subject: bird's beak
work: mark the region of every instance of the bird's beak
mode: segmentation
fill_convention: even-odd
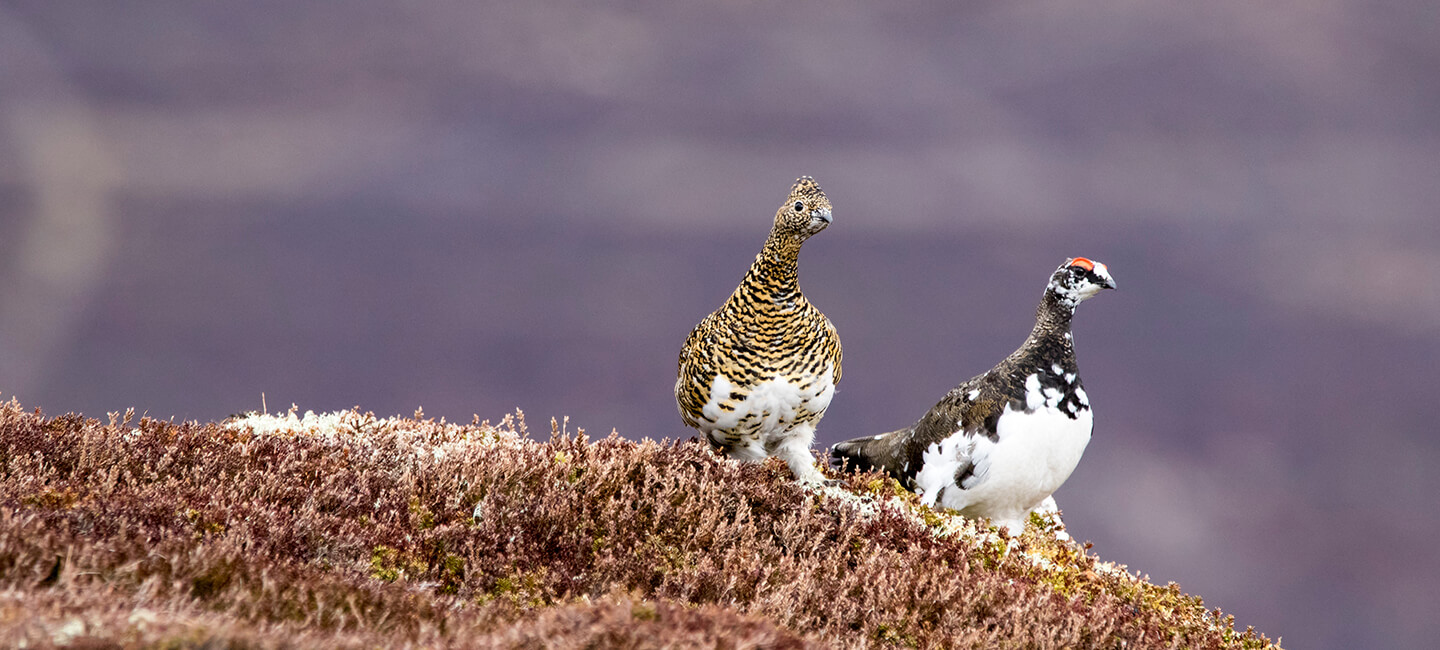
[[[1116,289],[1116,284],[1113,278],[1108,271],[1108,269],[1103,263],[1095,262],[1094,273],[1102,280],[1101,287],[1109,289]]]
[[[823,208],[812,212],[812,216],[820,219],[827,224],[830,224],[832,220],[831,208]]]

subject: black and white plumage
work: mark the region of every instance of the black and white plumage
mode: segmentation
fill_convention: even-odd
[[[675,393],[682,420],[702,433],[711,446],[733,458],[755,461],[772,456],[783,458],[800,481],[814,484],[824,480],[809,453],[816,426],[828,407],[841,376],[842,355],[839,337],[830,321],[802,295],[798,282],[798,256],[803,242],[832,223],[831,204],[815,180],[807,176],[797,180],[775,216],[769,236],[746,275],[727,301],[693,328],[680,352]]]
[[[1074,470],[1091,437],[1093,413],[1078,373],[1070,324],[1078,303],[1116,284],[1105,265],[1085,258],[1071,258],[1053,272],[1037,311],[1036,323],[1029,337],[1019,348],[992,369],[952,389],[914,425],[900,430],[835,444],[831,454],[860,469],[881,469],[921,496],[924,503],[948,508],[968,517],[984,517],[1018,535],[1031,511],[1056,509],[1051,495]]]

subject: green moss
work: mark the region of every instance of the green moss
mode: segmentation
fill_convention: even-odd
[[[883,476],[866,482],[862,488],[863,492],[880,498],[896,498],[907,500],[913,498],[913,493],[903,487],[899,482],[888,476]]]
[[[879,642],[894,646],[899,646],[915,648],[919,647],[919,640],[912,634],[902,632],[902,626],[880,623],[876,628],[872,638]]]
[[[421,530],[427,530],[435,527],[436,523],[434,514],[429,508],[422,504],[418,495],[412,495],[409,500],[408,507],[411,517],[412,524]]]
[[[507,602],[525,609],[537,609],[552,604],[552,597],[546,590],[548,570],[543,566],[532,572],[513,571],[510,575],[496,579],[492,588],[476,597],[477,604],[483,605],[496,601]]]
[[[223,532],[226,528],[224,524],[218,521],[209,521],[205,519],[200,511],[193,509],[187,509],[182,514],[183,518],[190,523],[194,530],[194,538],[197,540],[201,539],[207,534],[217,534]]]
[[[933,529],[937,529],[943,527],[947,520],[933,509],[927,506],[920,506],[917,513],[925,524],[927,526]]]
[[[401,577],[401,572],[398,566],[399,552],[395,549],[384,546],[376,546],[372,552],[370,570],[371,577],[387,582],[393,582]]]
[[[463,557],[453,554],[446,554],[441,564],[440,589],[441,593],[453,594],[457,592],[464,582],[466,562]]]

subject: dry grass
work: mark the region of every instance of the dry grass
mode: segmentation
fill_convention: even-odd
[[[216,424],[172,423],[112,413],[107,423],[71,415],[49,418],[0,403],[0,646],[118,647],[210,645],[256,647],[804,648],[809,647],[1256,648],[1270,645],[1264,636],[1231,630],[1230,620],[1175,588],[1150,585],[1034,528],[1012,543],[951,517],[929,511],[877,474],[845,475],[845,488],[821,495],[798,488],[780,462],[744,465],[717,459],[699,443],[631,442],[613,436],[596,441],[555,429],[546,443],[528,440],[522,417],[462,426],[425,419],[382,419],[354,412],[302,419],[263,417]]]

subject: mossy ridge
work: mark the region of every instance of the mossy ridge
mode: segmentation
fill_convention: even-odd
[[[431,419],[383,419],[353,411],[323,416],[273,416],[270,429],[234,422],[201,425],[112,416],[109,425],[75,416],[47,419],[11,401],[0,408],[0,586],[49,597],[57,612],[34,618],[41,631],[54,631],[76,616],[98,638],[161,640],[128,621],[139,611],[200,612],[222,638],[355,640],[372,645],[416,644],[488,648],[480,639],[511,638],[517,624],[623,610],[629,625],[651,625],[630,615],[635,602],[707,613],[705,619],[760,627],[798,643],[843,647],[928,646],[1167,647],[1178,639],[1192,647],[1265,647],[1269,642],[1253,631],[1235,632],[1230,621],[1174,587],[1156,587],[1033,529],[1012,543],[946,513],[920,508],[914,497],[876,474],[840,476],[848,500],[800,490],[779,462],[743,465],[717,459],[698,443],[630,442],[613,435],[596,441],[553,422],[549,441],[527,441],[522,413],[501,422],[457,425]],[[0,620],[0,640],[28,639],[37,629]],[[51,572],[68,595],[40,586]],[[101,607],[88,595],[103,593],[117,604]]]

